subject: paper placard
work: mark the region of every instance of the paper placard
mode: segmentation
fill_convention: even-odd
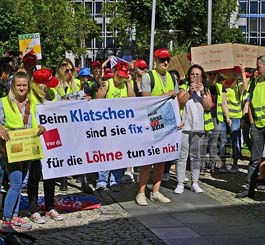
[[[41,47],[40,40],[40,34],[38,33],[33,33],[29,34],[24,34],[18,35],[19,43],[19,50],[22,51],[23,56],[27,53],[28,53],[32,48],[37,57],[37,59],[42,59]]]
[[[233,44],[230,43],[226,44],[219,44],[207,46],[197,47],[191,47],[192,64],[197,64],[201,65],[204,69],[206,71],[212,71],[222,69],[226,69],[234,67],[233,56],[232,45]]]
[[[209,71],[232,68],[241,64],[249,68],[256,68],[257,57],[261,55],[265,55],[265,47],[257,46],[253,45],[239,44],[226,43],[228,44],[219,44],[200,47],[195,47],[191,48],[192,62],[194,64],[198,64],[202,66],[205,71]]]
[[[16,162],[26,161],[27,160],[40,159],[44,157],[41,143],[40,138],[37,134],[38,133],[38,129],[34,129],[30,128],[32,129],[25,129],[9,131],[10,140],[6,142],[6,149],[9,163]]]
[[[172,57],[171,58],[168,71],[169,70],[176,70],[180,73],[180,77],[183,79],[185,76],[191,64],[190,65],[190,60],[188,58],[188,54],[186,53],[182,54],[179,54]]]

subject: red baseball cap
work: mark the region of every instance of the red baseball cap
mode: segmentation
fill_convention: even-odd
[[[37,70],[33,72],[33,78],[36,83],[47,85],[49,88],[53,88],[57,86],[59,84],[59,80],[55,77],[53,76],[51,71],[50,70],[46,68],[42,68],[42,69]]]
[[[145,69],[148,67],[147,62],[146,64],[145,60],[143,60],[139,59],[141,60],[136,60],[134,64],[134,67],[138,68]]]
[[[117,74],[121,77],[127,78],[129,77],[128,70],[129,66],[128,63],[121,61],[119,61],[115,66],[115,68],[117,72]]]
[[[103,78],[106,79],[113,78],[114,74],[111,70],[110,68],[106,68],[104,72]]]
[[[170,58],[170,56],[171,56],[169,51],[165,48],[160,48],[156,50],[154,54],[154,57],[157,58]]]
[[[23,56],[22,62],[30,65],[36,65],[37,63],[37,57],[33,49],[29,52],[27,53]]]
[[[97,61],[93,61],[90,65],[91,68],[100,67],[102,66],[100,65],[102,65],[100,61],[96,60]]]

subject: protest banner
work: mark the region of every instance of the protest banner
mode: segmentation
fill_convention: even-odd
[[[188,54],[186,53],[184,54],[179,54],[172,57],[171,57],[168,70],[176,70],[180,73],[180,77],[183,79],[184,79],[187,72],[190,66],[190,62],[188,58]]]
[[[176,128],[180,123],[179,109],[177,99],[174,100],[170,97],[159,96],[155,97],[134,97],[115,99],[101,99],[86,101],[84,100],[72,101],[46,102],[41,105],[37,105],[37,119],[40,124],[46,127],[46,131],[41,139],[43,144],[44,158],[42,162],[43,175],[44,179],[55,178],[65,176],[70,176],[99,171],[145,165],[173,160],[178,158],[179,153],[181,146],[181,132]]]
[[[18,35],[19,45],[19,50],[23,52],[21,53],[24,55],[29,52],[32,48],[37,57],[37,59],[42,59],[41,47],[40,40],[40,34],[38,33],[32,33],[30,34],[24,34]]]
[[[6,148],[8,159],[8,163],[19,162],[28,160],[39,159],[43,158],[43,152],[41,143],[40,138],[37,134],[38,133],[38,129],[28,128],[30,129],[13,130],[9,131],[10,140],[6,142]]]
[[[191,48],[192,59],[192,63],[201,65],[205,71],[211,71],[223,69],[227,69],[232,68],[241,64],[248,68],[256,68],[257,57],[265,53],[265,48],[263,47],[253,45],[239,44],[225,43],[227,44],[218,44],[206,46],[198,47]]]

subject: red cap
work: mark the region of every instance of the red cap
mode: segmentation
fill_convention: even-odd
[[[246,78],[250,78],[252,74],[251,72],[245,72]]]
[[[35,82],[38,83],[46,85],[50,88],[52,88],[56,87],[59,83],[58,79],[53,76],[50,70],[46,68],[42,68],[42,69],[37,70],[33,72],[33,75],[32,75]]]
[[[169,52],[166,48],[159,48],[161,49],[157,49],[154,54],[154,57],[157,58],[169,58],[171,56]]]
[[[25,63],[31,65],[36,65],[37,63],[37,57],[33,49],[31,51],[25,54],[22,60],[24,64]]]
[[[93,61],[90,65],[91,68],[100,67],[102,66],[100,65],[102,65],[100,61],[96,60],[97,61]]]
[[[121,77],[128,78],[129,76],[128,71],[128,67],[129,69],[128,63],[121,61],[120,61],[115,65],[115,69],[116,69],[119,76]]]
[[[104,72],[103,78],[106,79],[108,79],[113,78],[114,74],[111,70],[110,68],[106,68]]]
[[[134,67],[138,68],[145,69],[148,67],[147,62],[146,64],[145,60],[136,60],[134,64]]]

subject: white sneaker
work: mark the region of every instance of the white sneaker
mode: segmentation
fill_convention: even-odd
[[[191,187],[191,191],[195,192],[196,193],[201,193],[204,191],[199,187],[198,183],[193,183]]]
[[[174,191],[174,193],[178,194],[182,194],[184,191],[184,185],[182,184],[178,184]]]
[[[161,180],[166,182],[170,180],[170,174],[168,173],[164,173]]]
[[[136,197],[136,203],[141,206],[147,206],[148,204],[146,198],[145,193],[138,193]]]

